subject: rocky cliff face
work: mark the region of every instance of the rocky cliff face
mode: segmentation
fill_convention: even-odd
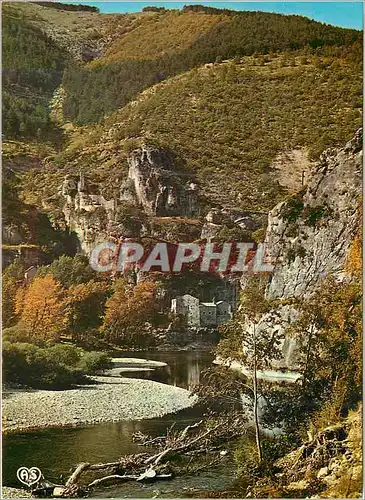
[[[292,298],[308,298],[324,278],[330,274],[340,280],[345,277],[343,268],[350,245],[358,229],[360,223],[358,210],[362,188],[362,130],[341,149],[331,149],[324,152],[318,165],[313,168],[307,186],[295,196],[277,206],[270,212],[266,237],[266,248],[268,255],[276,261],[273,273],[268,284],[266,293],[268,299],[279,299],[283,301]],[[290,305],[282,305],[276,312],[276,317],[268,315],[262,318],[259,328],[268,328],[282,333],[290,323],[297,318],[298,312]],[[295,369],[297,363],[296,340],[287,336],[283,345],[283,358],[279,363],[279,367]]]
[[[180,168],[176,164],[174,158],[166,151],[145,146],[131,153],[128,159],[129,167],[128,177],[120,187],[120,195],[118,199],[108,200],[98,193],[98,187],[90,185],[83,175],[77,176],[66,176],[61,187],[61,193],[65,200],[65,204],[63,210],[67,224],[77,234],[80,244],[80,249],[89,255],[95,245],[112,237],[125,237],[136,238],[141,236],[154,234],[148,218],[178,216],[184,218],[196,216],[200,213],[199,192],[197,184]]]
[[[270,329],[274,332],[284,333],[289,325],[296,320],[298,313],[289,300],[295,298],[308,298],[324,278],[330,274],[340,280],[345,277],[343,267],[351,243],[359,226],[358,210],[362,183],[362,134],[360,130],[343,148],[327,150],[322,156],[318,164],[313,167],[307,185],[300,192],[278,205],[269,213],[266,240],[267,253],[276,263],[267,286],[267,298],[280,300],[283,304],[272,314],[262,317],[257,329]],[[183,238],[181,221],[189,221],[189,217],[195,217],[202,213],[198,187],[186,173],[175,163],[173,158],[168,152],[145,146],[133,152],[128,159],[129,169],[128,177],[120,187],[119,199],[107,200],[98,193],[97,186],[92,186],[82,177],[66,177],[61,190],[65,200],[64,212],[67,224],[77,233],[82,251],[89,255],[97,243],[119,237],[137,238],[145,236],[162,237],[166,232],[167,222],[174,222],[178,233],[176,241]],[[251,231],[260,227],[263,214],[227,213],[214,209],[208,212],[201,236],[209,239],[229,221],[242,229]],[[298,364],[297,341],[286,334],[282,349],[283,357],[274,367],[295,370]],[[194,227],[194,240],[199,226]]]
[[[108,227],[110,223],[114,218],[116,203],[114,200],[106,200],[103,196],[93,193],[81,173],[79,179],[74,176],[67,175],[61,187],[61,193],[65,200],[63,211],[66,223],[71,231],[75,232],[77,236],[79,244],[79,249],[88,255],[90,255],[95,245],[108,240]]]
[[[199,211],[198,196],[198,186],[186,173],[177,171],[174,164],[174,160],[167,152],[147,147],[143,147],[132,153],[128,160],[129,166],[129,170],[128,179],[121,188],[121,199],[128,201],[134,201],[142,206],[147,215],[164,216],[171,216],[176,215],[190,217],[198,215]]]
[[[269,253],[277,262],[268,290],[268,299],[308,296],[324,276],[330,273],[341,274],[346,254],[359,222],[357,212],[362,183],[362,135],[360,130],[356,135],[343,149],[327,151],[322,155],[318,166],[313,169],[306,189],[291,199],[276,206],[269,216],[266,242]]]

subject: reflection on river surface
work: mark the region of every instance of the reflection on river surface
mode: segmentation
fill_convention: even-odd
[[[168,415],[162,418],[140,421],[127,421],[83,427],[50,429],[6,435],[3,440],[3,485],[19,487],[15,472],[20,466],[39,467],[46,478],[56,483],[62,483],[79,462],[87,461],[93,463],[113,461],[126,454],[137,453],[145,450],[132,441],[132,434],[138,431],[155,436],[162,434],[176,421],[177,428],[181,428],[200,419],[204,409],[198,405],[173,415]],[[188,495],[189,488],[206,489],[226,489],[232,481],[233,470],[225,468],[205,472],[195,476],[180,478],[165,482],[158,482],[148,485],[137,484],[132,482],[102,490],[104,497],[152,497],[156,495],[168,497],[182,497]],[[122,352],[114,353],[115,357],[129,357],[142,358],[166,362],[168,366],[147,372],[150,379],[190,389],[199,382],[201,372],[211,364],[213,356],[206,352],[198,351],[154,352]],[[141,372],[135,373],[131,372],[122,374],[141,378]]]
[[[142,358],[157,361],[162,361],[168,364],[164,367],[141,371],[131,369],[122,373],[123,377],[144,378],[156,381],[170,385],[181,387],[190,390],[201,381],[201,372],[212,364],[214,357],[210,352],[198,350],[193,350],[189,351],[146,351],[142,352],[126,351],[116,351],[112,353],[113,357],[121,357]]]

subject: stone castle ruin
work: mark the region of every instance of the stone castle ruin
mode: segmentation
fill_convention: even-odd
[[[188,326],[193,327],[216,327],[229,321],[232,317],[232,306],[226,301],[221,300],[216,302],[214,299],[212,302],[202,302],[197,298],[188,294],[182,296],[178,296],[171,301],[171,312],[185,318]]]

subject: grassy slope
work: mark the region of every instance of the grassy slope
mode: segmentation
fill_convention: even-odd
[[[160,13],[146,13],[140,16],[135,25],[133,30],[129,30],[122,36],[116,39],[111,45],[104,56],[90,63],[88,67],[92,68],[126,60],[154,60],[183,50],[191,46],[198,37],[205,34],[220,21],[228,22],[227,16],[217,15],[207,15],[190,12],[182,14],[181,11],[174,10]]]

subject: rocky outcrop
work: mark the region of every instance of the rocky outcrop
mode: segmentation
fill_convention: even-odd
[[[83,211],[92,212],[95,207],[101,207],[108,211],[114,212],[116,208],[116,200],[107,200],[101,195],[97,194],[93,194],[88,185],[83,174],[81,174],[77,183],[74,178],[66,175],[62,188],[62,193],[69,205],[73,204],[76,211]]]
[[[128,180],[121,186],[121,200],[130,201],[134,199],[137,204],[141,205],[147,215],[160,216],[172,216],[176,215],[190,217],[196,216],[199,212],[198,195],[198,188],[197,184],[193,182],[189,175],[184,172],[177,170],[173,159],[170,154],[165,151],[144,146],[132,153],[128,160],[129,164],[129,169]]]
[[[313,171],[305,191],[280,204],[270,213],[266,238],[267,251],[277,262],[267,293],[269,299],[309,296],[323,277],[330,273],[340,276],[349,246],[359,225],[358,209],[362,183],[362,135],[360,130],[356,135],[344,148],[339,150],[333,149],[328,150],[321,156],[319,164]]]
[[[116,207],[116,200],[107,200],[101,195],[95,193],[93,188],[88,184],[81,172],[78,178],[74,176],[66,175],[60,191],[65,200],[65,204],[63,210],[66,222],[70,230],[76,233],[79,243],[79,249],[89,255],[96,244],[109,240],[109,233],[108,228],[109,222],[113,220]]]
[[[81,172],[78,176],[70,175],[66,176],[61,187],[60,192],[66,201],[63,210],[68,227],[77,234],[80,245],[80,249],[89,255],[95,245],[101,242],[120,237],[136,238],[145,235],[160,236],[152,231],[152,217],[166,217],[177,216],[182,219],[199,215],[200,205],[198,195],[198,186],[192,180],[177,164],[172,155],[164,150],[144,146],[131,153],[128,159],[129,167],[128,177],[120,187],[120,195],[118,199],[107,200],[99,192],[98,186],[90,184]]]
[[[205,239],[209,242],[213,241],[224,228],[231,229],[242,230],[242,237],[245,231],[247,235],[252,235],[252,233],[260,228],[265,227],[267,223],[267,213],[262,212],[244,211],[241,210],[212,208],[210,209],[205,218],[205,222],[202,228],[201,239]],[[236,242],[239,234],[237,230],[235,236]]]
[[[307,185],[303,190],[277,206],[270,212],[266,237],[266,252],[276,263],[267,287],[266,294],[268,299],[279,299],[283,301],[293,298],[308,298],[326,276],[330,274],[340,280],[345,279],[344,265],[351,243],[359,227],[359,206],[362,187],[362,131],[358,131],[353,139],[341,149],[331,149],[324,152],[318,165],[313,168]],[[282,334],[292,322],[297,319],[298,313],[292,306],[286,304],[278,308],[273,315],[263,316],[258,329],[270,329]],[[276,365],[283,368],[296,369],[298,360],[297,340],[286,335],[282,350],[283,358]]]

